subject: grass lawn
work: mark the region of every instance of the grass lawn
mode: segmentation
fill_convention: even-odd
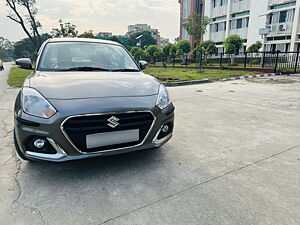
[[[14,87],[21,87],[26,77],[32,73],[32,70],[27,70],[15,67],[12,67],[8,78],[8,85]]]
[[[148,67],[144,72],[144,73],[157,77],[167,77],[178,78],[178,79],[183,81],[192,80],[201,80],[205,78],[209,78],[213,80],[215,80],[236,76],[240,76],[256,74],[259,72],[244,71],[240,71],[218,70],[210,70],[212,69],[202,70],[201,74],[199,71],[195,69],[191,69],[161,68],[154,68]]]

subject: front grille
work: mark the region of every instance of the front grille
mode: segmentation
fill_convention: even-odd
[[[154,120],[153,115],[149,112],[136,112],[132,113],[127,113],[113,114],[99,115],[81,116],[69,118],[63,125],[63,129],[69,138],[76,147],[78,149],[82,152],[86,152],[89,153],[115,149],[129,147],[141,144],[146,137],[151,127]],[[129,143],[119,144],[101,147],[89,149],[87,147],[86,140],[86,136],[92,134],[112,132],[117,131],[131,130],[133,129],[139,129],[139,141]],[[113,128],[107,125],[108,121],[112,116],[117,117],[119,125],[117,127]]]

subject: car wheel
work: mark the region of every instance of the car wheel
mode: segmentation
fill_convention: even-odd
[[[13,134],[14,138],[13,136],[14,140],[14,143],[16,151],[20,158],[24,160],[29,160],[23,153],[20,149],[17,141],[15,131],[14,132],[14,136]]]

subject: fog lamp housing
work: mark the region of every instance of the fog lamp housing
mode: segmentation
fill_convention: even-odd
[[[168,125],[164,125],[162,128],[162,132],[165,133],[167,133],[169,130],[169,126]]]
[[[173,130],[174,124],[171,122],[169,122],[163,125],[157,138],[159,140],[167,136],[173,132]]]
[[[36,139],[33,143],[34,147],[38,149],[40,149],[44,147],[46,142],[44,139]]]
[[[25,149],[28,151],[37,153],[50,154],[56,154],[57,152],[54,148],[49,142],[46,138],[42,137],[31,137],[31,138],[27,140]]]

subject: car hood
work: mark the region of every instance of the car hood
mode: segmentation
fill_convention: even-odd
[[[114,97],[123,97],[146,96],[159,94],[158,93],[160,83],[154,78],[152,76],[146,75],[142,72],[35,72],[25,80],[24,86],[28,86],[36,89],[45,97],[49,99],[76,99],[91,98]]]

